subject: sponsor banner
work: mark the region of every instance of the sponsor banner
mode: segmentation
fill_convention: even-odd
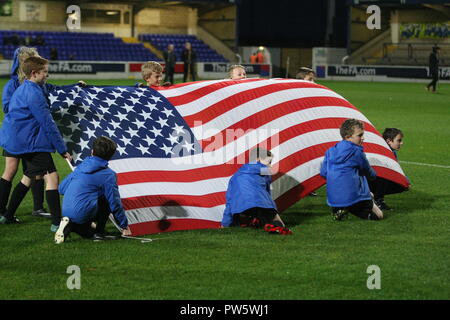
[[[125,63],[105,63],[85,62],[59,61],[57,62],[50,62],[49,67],[49,73],[52,74],[96,74],[102,72],[126,72]]]
[[[316,66],[316,71],[319,78],[330,78],[334,79],[345,78],[352,78],[370,80],[376,80],[378,77],[384,81],[389,81],[389,78],[406,80],[417,79],[430,79],[429,67],[390,66],[381,66],[367,65],[363,66],[355,65],[328,65],[326,66]],[[439,71],[439,78],[442,80],[450,80],[450,67],[441,67]]]

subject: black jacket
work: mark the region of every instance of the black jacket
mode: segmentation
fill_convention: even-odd
[[[194,63],[196,62],[196,54],[194,50],[192,48],[191,51],[190,60],[189,57],[189,50],[185,49],[184,49],[182,53],[182,59],[185,64]]]

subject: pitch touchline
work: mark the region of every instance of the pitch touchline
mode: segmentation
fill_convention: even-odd
[[[431,164],[416,162],[403,161],[399,161],[400,163],[413,164],[417,165],[428,166],[442,168],[450,169],[450,166],[443,165]]]

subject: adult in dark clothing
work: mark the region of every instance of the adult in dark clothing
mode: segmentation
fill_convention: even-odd
[[[174,45],[169,43],[167,51],[164,52],[165,68],[165,77],[164,81],[167,82],[171,82],[169,83],[174,84],[174,72],[176,61],[176,55],[174,49]]]
[[[431,76],[432,80],[426,87],[426,90],[430,91],[430,87],[432,87],[432,92],[435,93],[436,91],[436,86],[438,81],[439,73],[439,53],[440,47],[435,46],[434,48],[433,46],[432,52],[429,57],[429,72]]]
[[[53,60],[58,60],[58,53],[56,48],[52,48],[50,52],[50,59]]]
[[[195,74],[196,58],[196,54],[194,50],[192,49],[190,41],[185,43],[185,48],[182,53],[182,57],[184,64],[184,73],[183,82],[184,82],[188,81],[187,80],[189,72],[191,75],[192,81],[195,81]]]

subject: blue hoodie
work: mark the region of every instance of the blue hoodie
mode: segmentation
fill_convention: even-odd
[[[23,154],[37,152],[55,152],[55,148],[61,154],[67,152],[67,148],[59,131],[50,113],[50,110],[42,89],[39,85],[26,79],[23,84],[14,92],[9,105],[9,111],[6,115],[3,122],[3,126],[0,130],[0,145],[11,154]]]
[[[98,208],[98,199],[103,196],[107,199],[110,208],[120,227],[125,229],[128,225],[128,221],[121,202],[115,172],[108,167],[108,161],[95,156],[92,156],[87,158],[71,173],[63,180],[59,187],[59,193],[64,195],[62,206],[62,215],[68,218],[75,223],[81,224],[93,221],[96,216]]]
[[[5,114],[8,112],[8,108],[11,97],[15,90],[20,86],[20,82],[18,78],[17,72],[19,65],[19,60],[18,56],[19,48],[17,48],[14,53],[13,59],[13,63],[11,69],[11,75],[10,79],[5,85],[3,89],[2,96],[3,111]]]
[[[13,94],[15,91],[21,84],[18,77],[19,57],[18,58],[20,48],[17,48],[14,53],[10,79],[4,86],[2,94],[2,99],[3,111],[6,115],[9,110],[9,104]],[[60,86],[56,86],[48,83],[46,83],[41,87],[44,93],[45,98],[48,99],[48,95],[52,90],[59,89],[67,88],[76,86],[79,83],[76,84]]]
[[[368,184],[367,178],[371,179],[375,179],[376,173],[371,167],[366,157],[362,147],[344,139],[327,150],[320,171],[320,175],[326,179],[327,187],[327,202],[330,207],[347,207],[364,200],[370,200],[371,196]]]
[[[270,173],[270,169],[265,165],[259,162],[244,164],[231,178],[229,182],[226,194],[226,207],[223,215],[222,224],[224,227],[228,227],[232,225],[233,215],[240,213],[248,209],[258,207],[263,208],[276,209],[276,205],[271,196],[270,189],[271,178]]]

